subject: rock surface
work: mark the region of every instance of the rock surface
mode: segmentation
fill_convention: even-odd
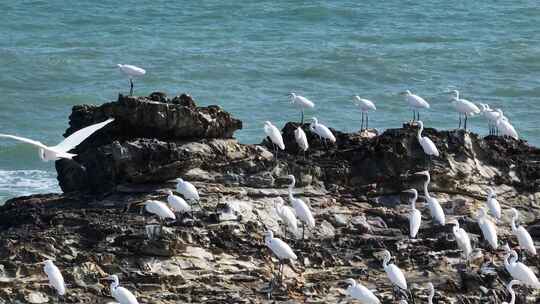
[[[442,155],[436,159],[426,160],[416,140],[416,126],[406,125],[400,129],[391,129],[373,137],[335,131],[337,142],[327,147],[304,126],[311,147],[306,154],[297,153],[293,133],[298,124],[288,123],[283,130],[287,150],[274,161],[267,139],[260,145],[244,145],[231,138],[232,133],[192,138],[162,134],[155,137],[138,127],[126,128],[120,120],[104,131],[106,139],[96,138],[79,147],[76,162],[57,162],[59,179],[66,194],[51,194],[11,199],[0,210],[0,303],[44,303],[57,298],[45,282],[42,266],[35,263],[48,258],[55,260],[69,285],[65,303],[108,303],[111,299],[108,287],[98,278],[118,273],[122,285],[134,292],[141,303],[338,303],[346,300],[344,279],[352,277],[374,290],[383,303],[394,303],[391,287],[382,268],[382,249],[391,250],[396,264],[403,269],[416,303],[427,303],[426,282],[432,281],[436,289],[435,303],[499,303],[510,298],[503,286],[510,278],[503,265],[504,250],[491,250],[483,239],[475,219],[478,208],[484,203],[486,186],[494,186],[504,211],[502,220],[498,224],[499,242],[517,246],[517,240],[511,235],[508,209],[513,206],[521,211],[521,223],[528,227],[534,239],[540,238],[540,150],[520,141],[492,136],[484,138],[472,133],[426,129],[424,134],[434,141]],[[430,169],[432,180],[429,190],[441,203],[449,219],[456,218],[470,234],[474,249],[470,269],[466,270],[449,225],[442,227],[433,224],[422,194],[417,205],[423,216],[423,222],[417,239],[408,239],[408,198],[400,191],[413,187],[421,190],[424,178],[414,172]],[[146,227],[157,224],[156,219],[141,210],[140,203],[148,199],[166,200],[165,189],[175,189],[173,179],[180,176],[194,183],[200,191],[203,210],[195,209],[194,216],[179,216],[178,222],[167,222],[158,240],[149,240]],[[310,205],[317,223],[315,229],[307,231],[305,242],[285,233],[278,224],[273,206],[277,196],[288,202],[287,174],[294,174],[298,182],[294,193]],[[270,228],[293,248],[299,259],[284,267],[284,286],[276,287],[269,301],[268,288],[277,262],[264,244],[263,232]],[[121,106],[107,104],[100,107],[75,108],[67,134],[93,122],[124,113]],[[120,97],[136,105],[168,108],[176,104],[193,109],[195,104],[178,97],[172,100],[155,92],[150,98]],[[539,257],[528,257],[525,263],[538,273]],[[530,291],[526,303],[537,303],[540,295],[538,291]],[[523,303],[524,288],[518,286],[518,303]],[[171,134],[183,134],[187,130],[171,130]],[[152,120],[140,123],[152,128]],[[219,117],[231,117],[225,111]]]

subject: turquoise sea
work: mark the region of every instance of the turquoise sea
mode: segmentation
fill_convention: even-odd
[[[408,89],[426,98],[432,105],[431,110],[422,113],[427,127],[456,128],[458,119],[444,91],[458,87],[464,98],[502,108],[522,137],[535,145],[540,145],[540,30],[540,3],[536,1],[405,1],[401,0],[383,1],[161,1],[151,0],[101,1],[22,1],[7,0],[0,3],[0,132],[30,137],[51,144],[61,140],[72,105],[84,103],[100,103],[116,99],[118,93],[128,91],[128,82],[115,67],[117,63],[135,64],[147,69],[147,76],[135,82],[135,93],[146,95],[157,89],[172,95],[188,91],[201,105],[218,104],[244,121],[244,129],[236,134],[242,142],[255,143],[263,139],[262,122],[270,120],[281,126],[287,121],[299,119],[299,112],[287,102],[286,93],[294,91],[314,100],[317,108],[307,116],[316,115],[321,123],[346,131],[358,130],[360,114],[352,105],[352,95],[357,94],[376,102],[378,111],[370,116],[370,126],[381,129],[398,127],[411,116],[398,92]],[[53,163],[41,163],[34,148],[11,141],[0,140],[0,200],[24,194],[58,191]],[[470,120],[472,131],[487,134],[487,125],[482,117]]]

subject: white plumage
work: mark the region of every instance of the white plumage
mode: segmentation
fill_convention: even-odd
[[[303,124],[304,120],[304,110],[307,108],[314,108],[315,104],[310,100],[300,95],[298,95],[292,92],[289,95],[291,99],[291,103],[296,105],[300,107],[301,109],[301,124]]]
[[[435,145],[431,140],[431,139],[427,137],[423,137],[422,134],[424,128],[423,123],[422,121],[418,121],[418,125],[419,127],[418,131],[417,136],[418,141],[422,148],[425,154],[432,156],[431,155],[438,157],[439,156],[439,152]]]
[[[119,304],[137,304],[139,303],[134,295],[130,291],[123,287],[119,286],[119,280],[117,276],[115,275],[111,275],[111,276],[106,279],[108,279],[113,281],[110,286],[111,294],[114,298],[115,300],[119,302]]]
[[[419,110],[420,109],[424,108],[429,109],[430,107],[429,103],[419,96],[411,93],[411,91],[407,90],[404,92],[400,94],[405,96],[405,100],[407,104],[413,111],[413,121],[416,120],[415,113],[417,110],[418,112],[418,120],[420,119]]]
[[[282,150],[286,149],[285,148],[282,135],[278,128],[273,125],[270,121],[266,121],[264,127],[264,131],[269,138],[270,138],[271,142]]]
[[[56,265],[50,260],[46,260],[44,263],[44,271],[48,277],[49,283],[53,288],[57,291],[58,295],[63,296],[66,292],[66,288],[64,280],[62,275],[60,271]]]
[[[377,110],[375,104],[371,101],[367,99],[361,98],[358,95],[354,96],[353,101],[356,105],[360,107],[362,114],[361,130],[363,130],[364,124],[364,115],[366,118],[366,128],[368,128],[369,120],[368,112],[373,111]]]
[[[511,296],[511,298],[510,302],[504,302],[501,304],[515,304],[515,302],[516,296],[514,291],[513,288],[514,285],[519,285],[520,283],[520,281],[518,280],[513,280],[509,282],[507,286],[507,289]]]
[[[302,128],[300,127],[298,127],[294,132],[295,140],[301,151],[308,151],[306,150],[310,147],[309,146],[306,135]]]
[[[476,105],[468,100],[460,98],[459,97],[459,92],[458,90],[454,90],[451,92],[455,95],[454,96],[451,100],[451,101],[455,108],[458,113],[465,116],[465,128],[466,130],[467,121],[467,117],[473,116],[480,113],[481,111]]]
[[[132,78],[142,76],[146,74],[146,71],[143,69],[139,67],[133,65],[123,64],[117,64],[118,68],[126,75],[130,78]]]
[[[489,218],[485,209],[481,208],[479,211],[479,215],[477,219],[478,221],[479,226],[482,232],[484,237],[488,242],[493,249],[497,249],[498,245],[497,238],[497,234],[496,227],[492,221]]]
[[[322,124],[318,123],[318,122],[317,118],[313,117],[312,120],[313,121],[310,125],[310,130],[316,134],[320,137],[324,139],[328,139],[332,143],[336,142],[336,139],[332,132],[331,132],[329,128]]]
[[[347,288],[346,293],[353,298],[359,300],[363,304],[379,304],[380,300],[374,295],[375,294],[363,285],[356,282],[354,279],[350,278],[345,281],[349,284]]]
[[[298,230],[297,217],[296,219],[295,211],[290,207],[285,205],[283,199],[279,196],[276,201],[274,203],[274,207],[276,211],[277,214],[282,222],[287,226],[288,230],[292,232],[294,234],[296,234]]]
[[[517,132],[513,126],[503,114],[502,110],[498,108],[497,112],[499,113],[499,116],[496,122],[497,127],[502,135],[505,135],[513,138],[517,140],[519,137]]]
[[[433,304],[433,300],[435,293],[434,285],[430,282],[427,283],[427,284],[429,291],[428,300],[428,304]]]
[[[438,201],[435,197],[431,197],[428,191],[428,185],[430,182],[430,176],[429,171],[424,171],[419,173],[425,175],[427,179],[424,183],[424,195],[430,211],[431,216],[435,221],[441,225],[445,226],[445,215],[443,210],[439,202]]]
[[[513,278],[520,281],[526,285],[535,288],[540,288],[540,282],[537,277],[534,273],[529,267],[522,263],[517,261],[518,257],[517,253],[513,250],[511,250],[507,244],[504,246],[507,253],[504,260],[504,264],[506,269],[510,274]],[[510,256],[513,258],[510,261]]]
[[[173,194],[172,190],[168,190],[167,193],[168,193],[167,200],[168,203],[173,212],[184,213],[190,212],[191,210],[191,206],[182,198],[178,196]]]
[[[460,228],[458,220],[454,220],[453,223],[454,224],[453,231],[457,244],[460,250],[462,250],[465,256],[465,260],[468,260],[470,255],[472,252],[472,248],[470,238],[467,232],[462,228]]]
[[[511,209],[513,215],[511,224],[512,232],[517,238],[521,249],[526,251],[533,255],[536,255],[536,249],[532,238],[527,230],[522,226],[517,226],[516,222],[519,217],[519,212],[514,208]]]
[[[411,210],[408,216],[409,220],[410,232],[410,237],[415,238],[419,230],[421,223],[421,214],[420,212],[415,206],[418,197],[418,193],[416,189],[411,189],[404,192],[412,193],[413,194],[413,198],[411,200]]]
[[[397,286],[402,289],[407,289],[407,283],[404,275],[400,268],[398,267],[394,264],[388,264],[391,258],[391,253],[387,250],[385,250],[384,253],[383,267],[388,277],[392,284]]]
[[[496,198],[496,194],[494,190],[490,187],[488,187],[487,190],[487,198],[486,203],[488,208],[491,213],[496,219],[500,219],[501,215],[501,208],[499,203]]]
[[[153,214],[157,215],[161,220],[169,218],[174,220],[177,218],[176,217],[172,210],[164,203],[160,201],[152,200],[148,200],[144,203],[145,209],[146,211]]]
[[[495,110],[491,109],[489,105],[487,104],[479,104],[480,106],[481,113],[488,121],[489,133],[491,134],[495,134],[496,130],[496,124],[497,120],[500,115],[497,111],[499,109]]]
[[[265,243],[266,245],[280,261],[289,259],[290,260],[296,260],[297,257],[292,250],[290,246],[280,239],[273,237],[273,232],[269,230],[265,234]]]
[[[38,147],[40,158],[45,161],[57,160],[61,158],[71,159],[77,154],[67,153],[81,143],[87,138],[100,129],[115,120],[111,118],[103,122],[91,125],[75,132],[66,138],[56,146],[47,146],[42,143],[41,142],[26,138],[7,134],[0,134],[0,138],[9,138],[30,144],[34,146]]]
[[[177,184],[176,188],[177,192],[181,194],[187,201],[192,200],[199,201],[200,199],[199,194],[195,186],[189,182],[184,180],[180,178],[177,179]]]
[[[298,218],[304,224],[311,228],[315,227],[315,220],[311,211],[307,204],[303,200],[294,197],[292,192],[295,185],[295,178],[292,174],[287,177],[291,180],[291,183],[288,187],[289,197],[290,202],[293,207]]]

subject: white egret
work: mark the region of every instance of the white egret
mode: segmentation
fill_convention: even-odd
[[[66,288],[64,280],[62,275],[60,271],[56,265],[50,260],[46,260],[44,263],[44,271],[46,274],[48,278],[49,282],[50,285],[55,289],[59,296],[64,296],[66,293]]]
[[[453,231],[453,233],[457,243],[458,247],[463,253],[465,257],[465,261],[468,263],[469,258],[471,253],[472,253],[472,248],[470,238],[467,232],[462,228],[460,228],[458,220],[454,220],[450,222],[454,224]]]
[[[146,71],[143,69],[139,67],[133,65],[121,64],[117,64],[118,68],[126,75],[129,77],[130,83],[130,96],[133,95],[133,78],[145,75]]]
[[[435,291],[434,286],[431,282],[428,282],[427,284],[429,291],[428,300],[428,304],[433,304],[433,299],[435,295]]]
[[[430,211],[430,213],[433,219],[441,225],[445,226],[445,215],[443,210],[440,204],[436,198],[431,196],[430,195],[428,191],[428,183],[429,185],[431,179],[429,171],[423,171],[418,173],[425,175],[427,179],[424,183],[424,195]]]
[[[265,244],[273,253],[279,260],[279,265],[278,267],[280,282],[282,282],[283,270],[283,265],[286,260],[296,260],[297,256],[296,255],[288,244],[278,238],[274,238],[272,230],[268,230],[265,234]]]
[[[498,248],[497,235],[496,227],[493,222],[489,219],[486,211],[483,207],[478,210],[478,214],[477,221],[478,219],[478,224],[483,234],[484,238],[489,243],[492,248],[496,250]]]
[[[511,296],[511,298],[510,302],[502,302],[502,304],[515,304],[515,302],[516,296],[514,291],[513,288],[514,285],[519,285],[520,283],[520,281],[518,280],[513,280],[509,282],[507,286],[507,289]]]
[[[417,120],[420,120],[420,115],[419,110],[423,108],[427,109],[431,108],[428,102],[418,95],[412,94],[410,90],[406,90],[406,91],[400,94],[405,96],[405,100],[407,104],[411,109],[412,107],[413,115],[413,122]],[[416,120],[415,114],[416,110],[418,114],[418,118]]]
[[[374,103],[371,101],[367,99],[361,98],[358,95],[354,96],[353,101],[356,105],[360,107],[362,114],[361,127],[361,131],[364,130],[364,116],[366,117],[365,120],[366,120],[365,129],[368,129],[368,125],[369,121],[368,114],[371,111],[376,111],[376,107]]]
[[[417,210],[415,205],[418,197],[418,193],[416,189],[411,189],[404,191],[405,192],[413,194],[413,198],[410,200],[411,204],[411,210],[408,216],[409,220],[410,232],[410,236],[411,238],[415,238],[419,230],[421,223],[421,214],[419,210],[418,209]]]
[[[512,220],[511,224],[512,232],[517,238],[519,243],[520,249],[528,252],[533,255],[536,255],[536,249],[532,238],[527,230],[522,226],[517,226],[516,223],[519,217],[519,213],[517,209],[513,208],[511,209],[512,215]]]
[[[300,95],[298,95],[293,92],[292,91],[289,95],[291,100],[291,103],[296,105],[300,107],[301,109],[301,124],[305,123],[304,122],[304,109],[309,108],[313,108],[316,106],[313,102],[306,98]]]
[[[299,126],[294,132],[295,140],[300,150],[304,152],[308,150],[309,146],[306,135],[302,128],[302,127]]]
[[[422,121],[417,121],[419,129],[418,130],[417,137],[418,141],[422,148],[425,154],[429,156],[434,156],[438,157],[439,156],[439,152],[432,140],[428,137],[421,136],[424,129],[424,126]]]
[[[284,200],[280,197],[278,197],[274,203],[274,207],[278,216],[285,225],[289,231],[296,235],[298,231],[298,227],[297,220],[294,209],[284,204]],[[284,231],[286,231],[285,228]]]
[[[112,281],[110,288],[111,294],[115,300],[119,302],[119,304],[137,304],[139,303],[134,295],[130,291],[123,287],[119,286],[119,280],[117,276],[116,275],[112,275],[104,279],[111,281]]]
[[[269,138],[274,146],[274,153],[276,160],[277,158],[278,148],[282,150],[286,149],[285,148],[282,135],[279,129],[275,126],[269,121],[266,121],[264,127],[264,131]]]
[[[184,213],[192,212],[191,211],[191,206],[182,198],[178,196],[173,194],[172,190],[167,190],[167,201],[173,212]]]
[[[177,183],[176,188],[177,192],[181,194],[188,202],[195,201],[202,209],[200,202],[200,197],[198,192],[195,186],[191,183],[187,181],[185,181],[181,178],[176,179]]]
[[[468,100],[460,98],[459,97],[459,91],[454,89],[451,93],[455,95],[451,98],[451,102],[454,106],[459,115],[459,127],[457,128],[461,128],[461,116],[464,115],[465,117],[464,125],[464,129],[467,130],[467,119],[469,116],[473,116],[480,113],[481,112],[479,108],[473,103]]]
[[[407,290],[407,284],[406,279],[401,269],[394,264],[388,264],[391,258],[391,254],[388,250],[384,250],[384,254],[383,267],[388,277],[392,284],[393,285],[399,287],[400,289]]]
[[[177,218],[176,217],[172,210],[163,202],[155,200],[148,200],[143,203],[143,204],[146,211],[152,214],[157,215],[160,220],[171,219],[175,220]]]
[[[42,143],[41,142],[26,138],[7,134],[0,134],[0,138],[8,138],[27,143],[32,145],[38,147],[39,155],[42,161],[46,161],[57,160],[61,158],[71,159],[77,155],[68,152],[77,146],[94,133],[115,120],[111,118],[106,121],[88,126],[75,132],[66,138],[56,146],[47,146]]]
[[[500,132],[503,136],[508,136],[513,138],[517,140],[519,138],[518,134],[513,126],[503,114],[503,112],[500,108],[496,111],[500,114],[496,122],[497,127]]]
[[[335,137],[328,127],[320,123],[318,123],[317,117],[313,117],[312,120],[313,121],[309,126],[311,131],[316,134],[322,139],[320,140],[324,140],[324,144],[326,145],[326,140],[328,139],[331,143],[335,143],[336,142],[336,138]]]
[[[296,181],[294,175],[287,175],[291,182],[288,187],[289,197],[290,202],[293,207],[298,218],[302,224],[302,239],[304,239],[305,231],[305,224],[310,228],[315,228],[315,220],[311,211],[307,204],[302,200],[293,196],[293,190]]]
[[[489,135],[494,135],[498,133],[497,127],[496,123],[498,118],[501,115],[495,110],[491,109],[489,105],[487,104],[480,104],[480,109],[482,114],[488,121]]]
[[[345,281],[348,285],[349,284],[345,292],[351,297],[358,300],[363,304],[379,304],[380,300],[375,296],[373,292],[360,283],[357,283],[354,279],[350,278]]]
[[[501,208],[499,203],[496,198],[496,192],[491,187],[487,187],[487,198],[486,203],[492,215],[498,220],[500,219],[501,215]]]
[[[537,277],[534,273],[529,267],[522,263],[517,261],[518,257],[517,253],[513,250],[512,251],[507,243],[504,247],[506,254],[504,261],[504,264],[506,269],[514,279],[516,279],[520,281],[526,285],[535,288],[540,288],[540,282]],[[510,255],[512,257],[510,260]]]

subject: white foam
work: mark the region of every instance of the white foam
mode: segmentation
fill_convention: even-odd
[[[61,192],[56,177],[56,173],[54,172],[39,170],[0,170],[0,205],[8,199],[13,197],[44,193]]]

